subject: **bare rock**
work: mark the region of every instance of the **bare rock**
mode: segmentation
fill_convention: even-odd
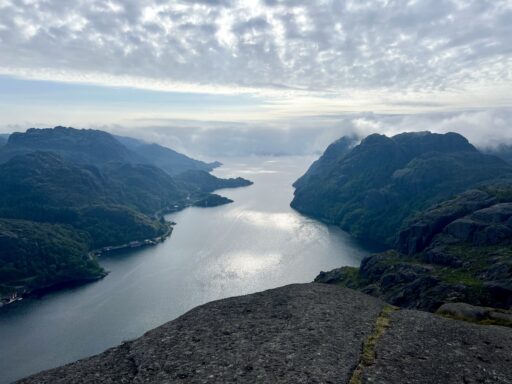
[[[385,384],[407,383],[412,384],[428,384],[437,383],[450,384],[473,383],[496,384],[512,384],[512,329],[498,326],[483,326],[444,318],[423,312],[406,310],[401,310],[391,314],[391,322],[389,328],[377,344],[375,362],[363,372],[362,384],[374,383]]]
[[[492,324],[496,324],[508,326],[512,326],[512,311],[488,307],[475,306],[464,303],[446,303],[439,308],[436,313],[446,316],[454,318],[468,321]]]
[[[255,294],[217,301],[196,308],[177,319],[147,333],[139,339],[90,358],[36,375],[20,381],[20,383],[56,384],[65,383],[298,383],[335,383],[348,381],[358,361],[363,342],[373,329],[375,320],[384,305],[381,301],[358,292],[336,286],[317,284],[304,284],[288,286]]]
[[[313,283],[288,286],[259,293],[212,302],[194,309],[179,318],[149,332],[138,339],[121,345],[96,356],[34,375],[19,382],[23,384],[104,383],[156,384],[163,383],[389,383],[429,384],[434,383],[479,383],[512,384],[512,328],[496,326],[485,326],[444,318],[430,313],[407,310],[392,309],[379,300],[355,291],[337,286]]]

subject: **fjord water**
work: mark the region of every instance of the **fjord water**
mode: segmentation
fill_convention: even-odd
[[[253,180],[255,184],[246,188],[223,190],[217,192],[232,199],[235,203],[213,208],[189,208],[167,217],[177,223],[171,238],[154,247],[129,251],[101,258],[101,265],[111,273],[101,281],[45,295],[40,299],[28,299],[0,309],[0,383],[7,383],[30,374],[98,353],[123,341],[134,338],[153,328],[177,317],[193,307],[212,300],[259,291],[292,283],[311,282],[320,270],[327,270],[344,265],[357,266],[366,252],[341,230],[302,216],[289,207],[293,192],[292,184],[307,168],[314,159],[302,157],[253,157],[241,159],[229,159],[215,174],[221,177],[241,176]]]

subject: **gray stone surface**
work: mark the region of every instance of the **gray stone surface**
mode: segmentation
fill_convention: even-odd
[[[375,321],[383,306],[383,302],[358,292],[335,286],[319,284],[304,284],[284,287],[251,295],[217,301],[196,308],[177,319],[147,333],[140,338],[91,358],[33,376],[19,383],[230,383],[347,383],[358,361],[363,342],[372,331]]]
[[[391,325],[377,344],[375,363],[364,371],[362,383],[395,384],[399,383],[420,384],[470,384],[474,383],[497,384],[512,384],[512,330],[506,327],[478,325],[444,318],[424,312],[405,310],[400,310],[391,314]]]
[[[139,339],[123,344],[91,358],[41,373],[20,381],[24,384],[108,383],[350,383],[357,364],[363,364],[361,383],[403,384],[469,384],[473,383],[512,384],[512,328],[480,325],[444,318],[430,313],[407,310],[394,310],[390,315],[390,323],[376,343],[373,363],[366,366],[362,358],[363,342],[375,336],[377,320],[385,305],[382,301],[352,290],[330,285],[312,283],[288,286],[255,294],[217,301],[196,308],[177,319],[147,333]]]

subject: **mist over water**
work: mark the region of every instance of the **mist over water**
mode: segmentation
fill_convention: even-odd
[[[255,184],[246,188],[223,190],[217,192],[232,199],[235,203],[213,208],[190,208],[167,217],[177,223],[171,238],[156,246],[101,258],[101,265],[111,273],[103,280],[79,287],[49,294],[38,300],[30,299],[0,309],[0,383],[7,383],[27,375],[100,352],[119,343],[139,336],[151,329],[177,317],[194,307],[212,300],[255,292],[288,284],[312,281],[320,270],[327,270],[344,265],[356,266],[367,253],[339,228],[330,227],[301,215],[289,207],[293,192],[292,184],[307,168],[314,159],[309,157],[251,157],[230,159],[215,174],[221,177],[241,176],[253,180]]]

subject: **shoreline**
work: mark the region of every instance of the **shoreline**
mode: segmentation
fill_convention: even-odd
[[[153,214],[154,218],[163,218],[167,227],[167,231],[162,235],[152,238],[141,240],[136,240],[116,246],[108,246],[89,251],[86,255],[90,258],[96,258],[106,254],[118,252],[129,249],[133,249],[154,246],[163,242],[172,235],[176,222],[164,220],[166,215],[178,212],[190,207],[202,207],[195,204],[200,200],[190,200],[184,202],[179,202],[171,207],[167,207]],[[34,295],[43,294],[59,290],[63,287],[67,287],[84,284],[88,282],[96,281],[106,277],[110,272],[104,271],[101,275],[94,277],[70,280],[56,283],[46,286],[33,289],[30,289],[25,286],[21,286],[13,287],[13,291],[4,295],[0,294],[0,309],[6,306],[22,300],[27,297]],[[224,205],[233,201],[227,201],[217,205]],[[214,191],[208,194],[215,195]],[[205,207],[215,207],[215,205]],[[239,188],[244,186],[230,188]]]
[[[167,231],[163,234],[159,236],[152,238],[141,240],[137,240],[115,246],[108,246],[98,249],[90,251],[88,254],[89,257],[98,257],[102,255],[110,253],[124,250],[129,249],[141,248],[149,246],[153,246],[161,243],[171,236],[172,233],[176,224],[175,222],[166,222],[167,226]]]
[[[110,271],[105,271],[97,276],[93,276],[86,278],[74,279],[53,283],[49,285],[31,289],[25,286],[21,286],[13,287],[13,292],[0,297],[0,309],[28,297],[42,295],[62,289],[100,280],[108,275]],[[170,221],[166,221],[167,227],[167,231],[163,234],[154,238],[146,239],[139,241],[135,241],[115,246],[108,246],[98,249],[90,251],[86,254],[90,258],[99,257],[103,255],[128,249],[133,249],[154,246],[165,241],[166,239],[170,237],[176,224],[175,222]]]

